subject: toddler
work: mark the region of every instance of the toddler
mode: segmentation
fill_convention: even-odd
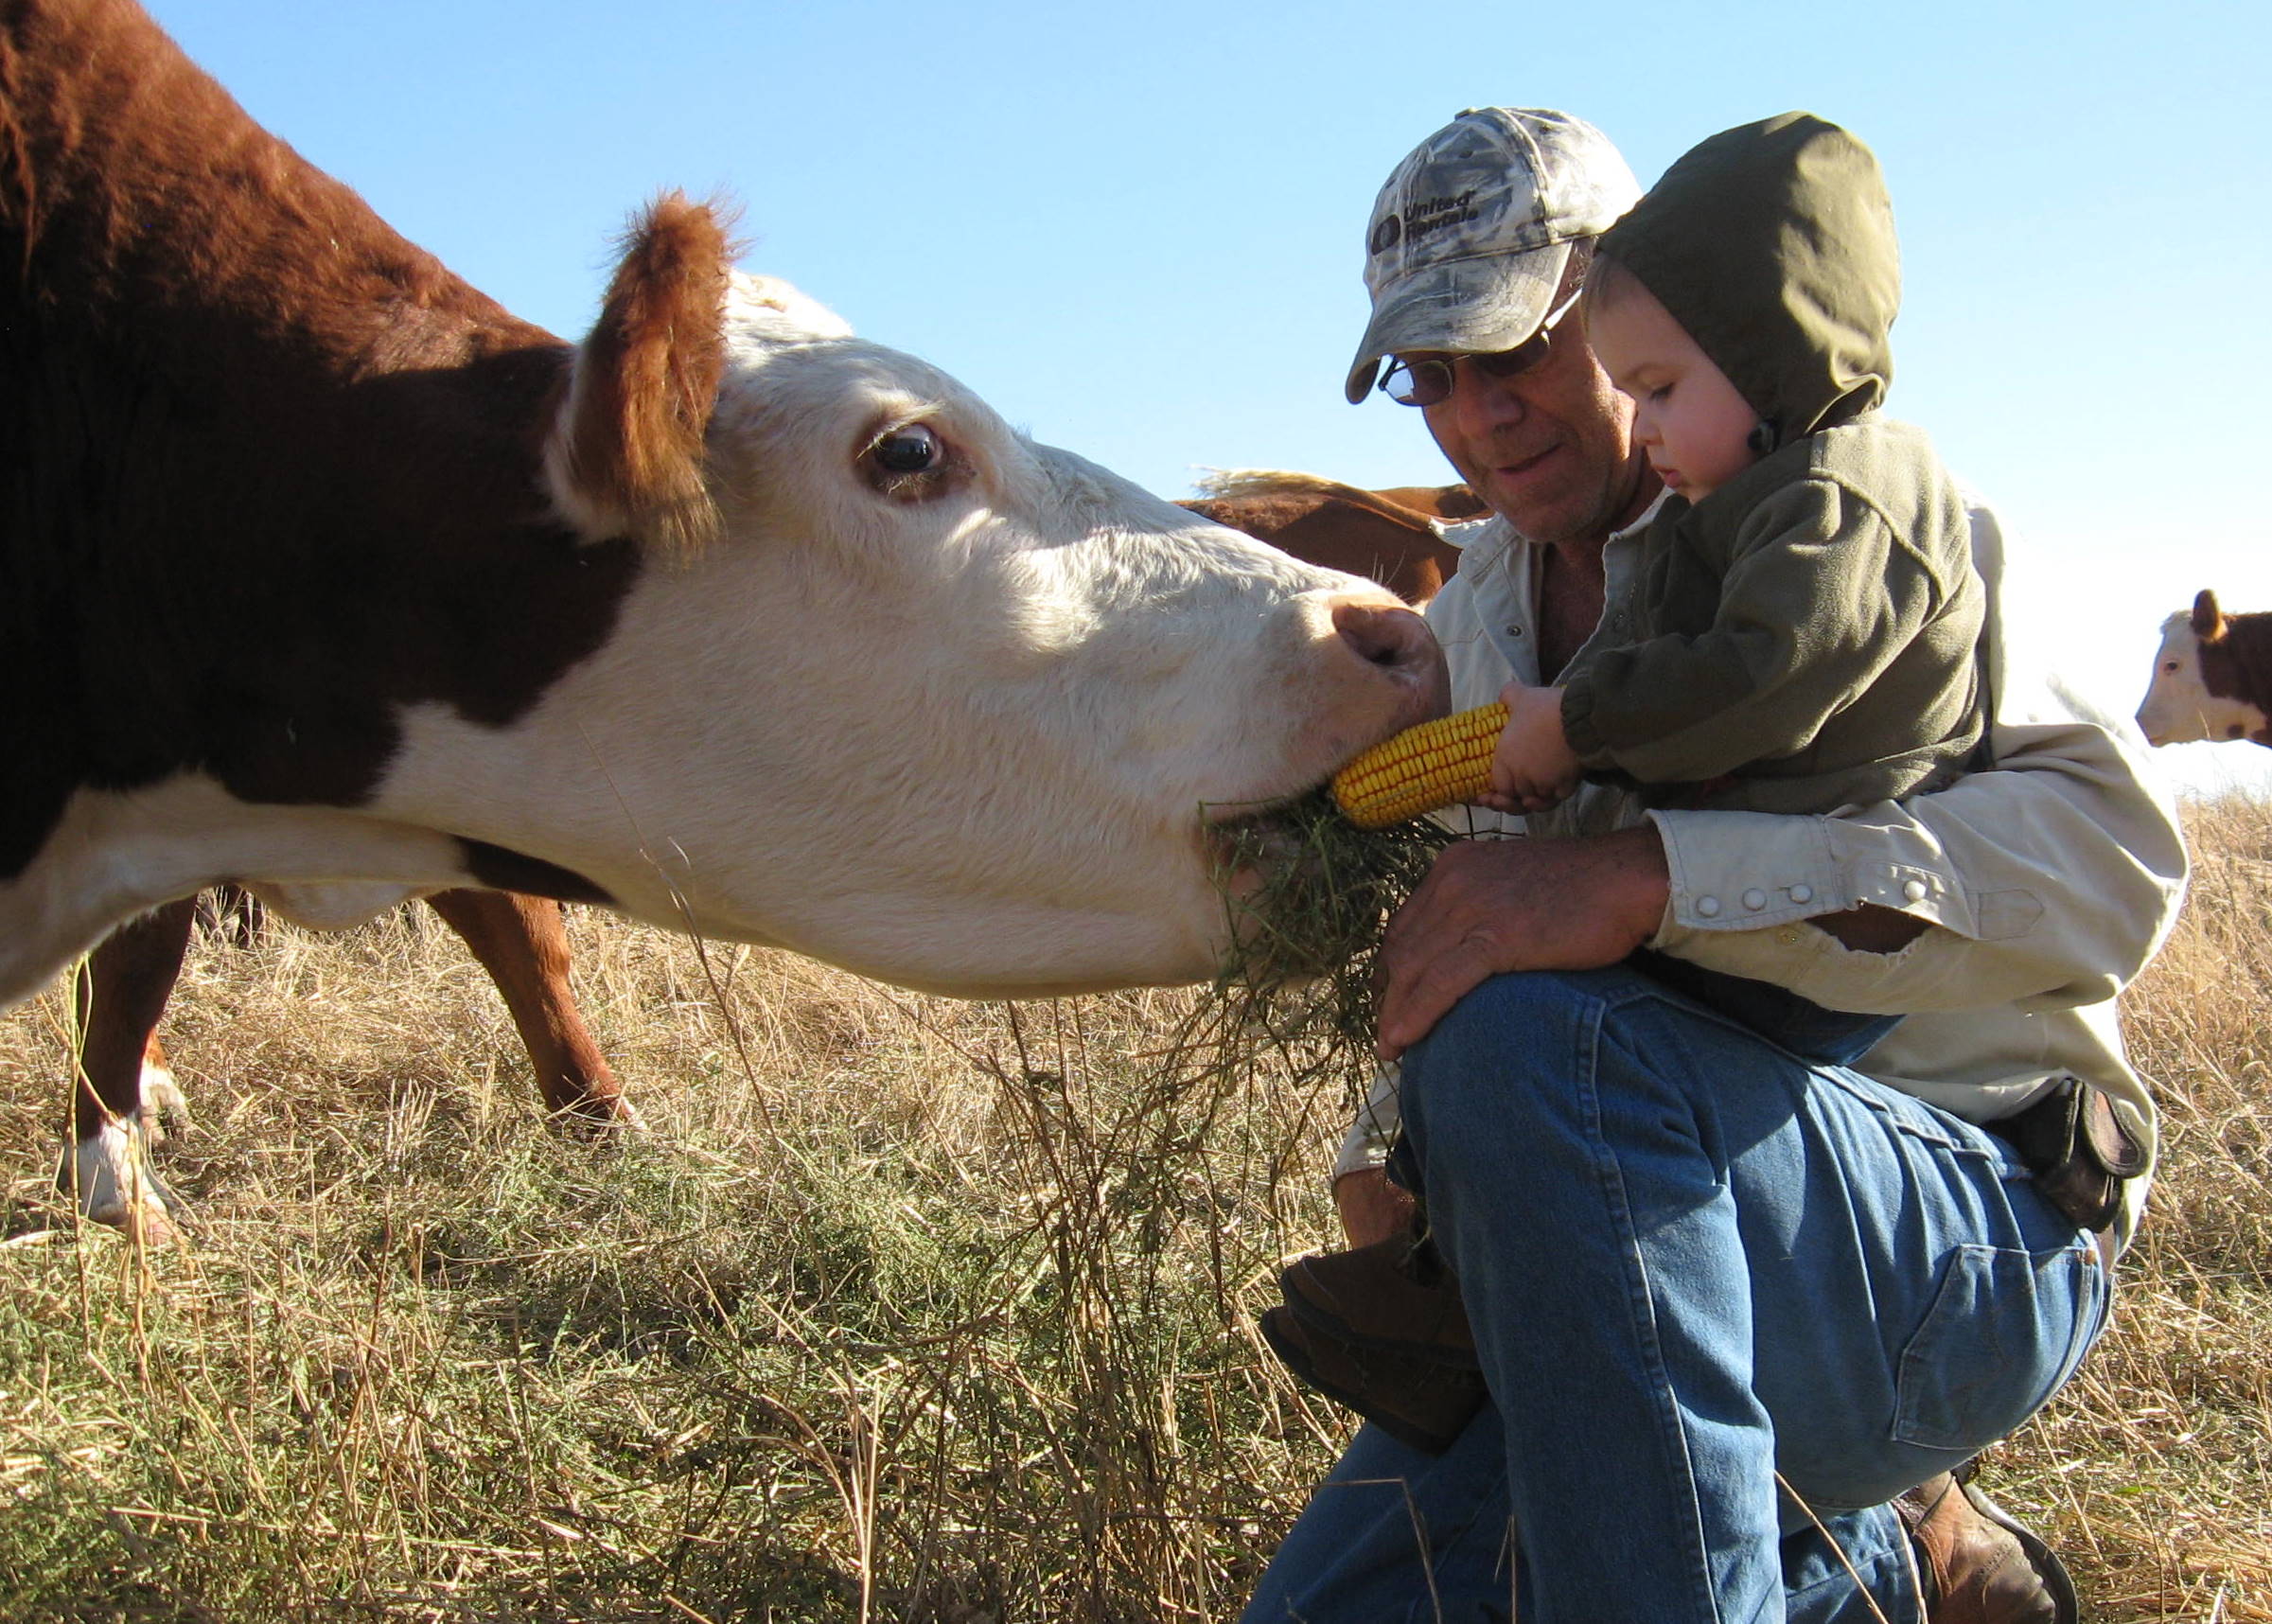
[[[1898,301],[1898,265],[1890,207],[1874,156],[1849,133],[1810,115],[1791,114],[1720,133],[1692,150],[1599,240],[1581,307],[1590,343],[1608,379],[1634,401],[1634,437],[1670,493],[1640,539],[1638,559],[1597,630],[1552,687],[1510,686],[1487,803],[1503,811],[1539,814],[1565,799],[1584,776],[1634,790],[1642,805],[1820,814],[1933,789],[1960,773],[1981,738],[1984,707],[1976,661],[1985,593],[1972,567],[1965,503],[1922,432],[1876,415],[1892,371],[1888,337]],[[1648,955],[1646,967],[1814,1059],[1852,1060],[1891,1022],[1830,1015],[1784,991]]]

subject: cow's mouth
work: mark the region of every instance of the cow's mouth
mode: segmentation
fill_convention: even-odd
[[[1325,833],[1345,822],[1331,800],[1329,779],[1304,788],[1274,797],[1235,803],[1210,803],[1203,807],[1202,845],[1216,887],[1236,900],[1249,895],[1285,869],[1309,862]]]
[[[1242,803],[1235,808],[1208,807],[1201,832],[1202,844],[1211,871],[1222,880],[1247,874],[1258,868],[1269,866],[1291,855],[1295,845],[1293,806],[1301,797],[1291,797],[1269,803]]]
[[[1375,952],[1388,916],[1417,886],[1451,835],[1434,823],[1414,822],[1384,830],[1361,830],[1344,817],[1325,786],[1209,823],[1206,830],[1211,874],[1224,899],[1235,942],[1228,972],[1253,983],[1339,974]]]

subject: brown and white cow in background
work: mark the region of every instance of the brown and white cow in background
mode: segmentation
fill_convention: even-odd
[[[1460,551],[1444,538],[1445,526],[1484,515],[1484,505],[1465,485],[1367,490],[1312,474],[1274,469],[1220,470],[1202,483],[1203,497],[1182,504],[1219,522],[1248,532],[1306,561],[1375,579],[1413,605],[1425,605],[1455,572]]]
[[[2202,590],[2190,611],[2175,612],[2165,621],[2151,681],[2135,720],[2153,746],[2205,740],[2246,740],[2272,746],[2272,612],[2228,614],[2221,610],[2212,591]]]
[[[782,945],[907,986],[995,997],[1205,978],[1226,944],[1208,823],[1300,794],[1357,750],[1443,707],[1441,655],[1418,617],[1376,585],[1301,564],[1148,495],[1075,456],[1029,442],[943,373],[872,344],[783,283],[734,274],[712,212],[672,197],[639,221],[587,344],[573,351],[471,290],[255,123],[129,0],[14,0],[0,12],[0,1001],[31,994],[115,924],[224,879],[242,881],[283,911],[337,926],[411,895],[469,884],[595,902],[677,930]],[[258,644],[203,636],[211,625],[259,625]]]

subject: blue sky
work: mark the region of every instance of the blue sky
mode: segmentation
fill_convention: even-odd
[[[1663,4],[1605,8],[1437,5],[1425,30],[1369,4],[963,5],[396,0],[383,7],[265,0],[158,0],[158,19],[264,123],[363,194],[393,224],[522,315],[573,337],[593,312],[615,235],[641,201],[670,185],[737,201],[748,267],[787,276],[873,337],[945,365],[1022,427],[1174,497],[1203,466],[1283,466],[1378,485],[1449,478],[1415,414],[1378,400],[1351,409],[1337,387],[1365,314],[1359,248],[1373,192],[1404,151],[1469,104],[1562,106],[1608,131],[1645,184],[1702,135],[1770,113],[1803,107],[1848,125],[1877,150],[1903,233],[1907,290],[1891,409],[1931,429],[1948,464],[1994,500],[2036,554],[2035,610],[2063,627],[2067,664],[2116,705],[2136,703],[2160,619],[2211,585],[2230,609],[2272,608],[2272,522],[2263,505],[2265,388],[2272,376],[2272,140],[2259,70],[2272,50],[2272,8],[2252,4],[1916,4],[1899,8]],[[2229,745],[2162,752],[2184,782],[2272,784],[2272,751]]]

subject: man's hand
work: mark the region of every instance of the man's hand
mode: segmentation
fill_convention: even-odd
[[[1513,970],[1594,968],[1617,962],[1656,932],[1669,895],[1669,871],[1656,828],[1645,825],[1605,836],[1577,838],[1462,841],[1450,846],[1389,924],[1382,953],[1383,983],[1377,1053],[1392,1060],[1419,1040],[1458,999],[1491,975]]]

